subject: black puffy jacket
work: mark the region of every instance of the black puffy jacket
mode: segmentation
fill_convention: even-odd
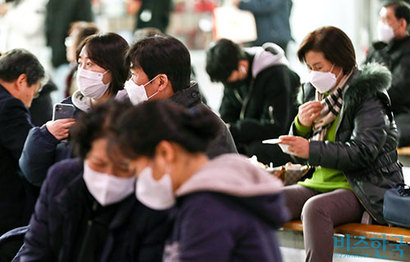
[[[392,72],[392,81],[390,89],[388,91],[392,106],[392,110],[395,116],[405,113],[410,113],[410,87],[409,89],[410,82],[410,36],[407,36],[401,39],[395,39],[388,44],[381,42],[377,42],[374,44],[367,57],[365,63],[372,62],[376,62],[386,66]]]
[[[89,198],[93,199],[89,192],[83,179],[83,162],[78,159],[70,159],[62,161],[51,167],[42,187],[40,196],[36,204],[35,211],[31,219],[28,231],[25,236],[24,244],[13,261],[75,261],[80,251],[84,252],[83,245],[78,243],[81,237],[87,237],[87,232],[91,232],[92,225],[101,225],[103,219],[97,215],[95,208],[103,209],[109,207],[102,207],[93,200],[90,203]],[[113,216],[110,220],[107,233],[105,239],[100,239],[98,251],[99,261],[161,261],[163,249],[170,227],[168,216],[168,211],[156,211],[146,207],[137,200],[133,194],[117,203],[117,207]]]
[[[365,65],[362,71],[356,70],[349,80],[344,90],[343,104],[336,130],[336,137],[335,142],[325,141],[310,141],[308,163],[313,166],[320,166],[340,170],[345,173],[347,180],[361,203],[373,218],[379,223],[385,223],[383,216],[383,199],[385,191],[404,181],[401,166],[397,159],[397,130],[391,110],[390,100],[387,92],[391,79],[390,73],[386,68],[376,64]],[[314,88],[308,83],[305,90],[307,94],[312,93]],[[295,124],[292,124],[291,133],[296,134]]]

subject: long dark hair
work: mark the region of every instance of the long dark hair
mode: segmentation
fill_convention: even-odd
[[[98,65],[111,73],[112,77],[112,81],[109,87],[109,91],[111,95],[115,96],[119,90],[123,89],[124,83],[128,78],[129,74],[129,65],[125,63],[125,55],[129,47],[129,46],[125,39],[115,33],[106,33],[89,36],[82,42],[77,50],[77,59],[84,46],[89,58]]]

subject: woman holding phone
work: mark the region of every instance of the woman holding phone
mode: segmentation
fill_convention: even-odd
[[[117,92],[123,88],[124,83],[127,79],[129,74],[129,69],[124,60],[125,54],[128,49],[128,43],[120,35],[113,33],[105,33],[103,34],[91,35],[84,40],[77,51],[78,71],[76,77],[78,89],[72,96],[67,98],[60,103],[65,105],[66,110],[71,110],[70,105],[74,107],[73,114],[73,118],[62,119],[48,122],[41,127],[32,128],[29,133],[19,163],[23,175],[31,184],[40,187],[46,176],[48,168],[53,164],[58,161],[72,157],[72,151],[66,142],[62,142],[62,139],[66,141],[69,135],[69,128],[74,124],[76,116],[82,112],[88,112],[93,106],[106,101],[116,96]]]

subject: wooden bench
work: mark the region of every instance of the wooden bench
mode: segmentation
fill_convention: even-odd
[[[390,252],[387,256],[387,258],[404,261],[410,261],[410,229],[377,225],[369,225],[357,223],[349,223],[347,224],[340,225],[334,228],[335,236],[345,237],[349,237],[356,240],[360,238],[372,239],[379,238],[380,240],[384,239],[390,243],[396,243],[400,242],[407,245],[402,246],[403,254],[402,258],[399,252]],[[301,220],[297,221],[293,221],[287,222],[279,232],[279,236],[281,241],[281,246],[303,249],[303,227]],[[350,251],[345,248],[339,249],[335,248],[335,252],[340,253],[347,253]],[[290,237],[285,238],[286,233],[291,233]],[[289,245],[292,241],[293,245]],[[301,241],[302,243],[296,243]]]
[[[403,236],[403,242],[410,243],[410,229],[401,228],[397,227],[392,227],[377,225],[369,225],[357,223],[348,223],[335,227],[334,232],[337,234],[342,234],[344,235],[349,234],[352,236],[363,236],[367,238],[371,238],[375,236],[381,237],[385,234],[385,240],[394,242],[398,241],[397,236]],[[298,221],[291,221],[286,223],[282,229],[299,231],[303,231],[303,227],[302,223],[299,219]]]
[[[398,154],[404,156],[410,156],[410,146],[406,147],[402,147],[397,149]]]
[[[397,149],[399,161],[406,167],[410,167],[410,146],[406,146],[408,147],[402,147]]]

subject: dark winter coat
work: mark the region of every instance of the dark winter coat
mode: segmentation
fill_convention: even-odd
[[[229,153],[237,153],[234,141],[230,132],[223,121],[218,117],[219,122],[220,130],[216,138],[211,143],[208,147],[206,154],[211,159],[222,154]],[[170,99],[170,100],[179,104],[185,107],[190,108],[197,107],[204,108],[211,111],[206,105],[201,102],[201,97],[198,86],[195,82],[192,82],[191,87],[183,89],[175,93]]]
[[[246,1],[242,0],[239,5],[240,9],[252,12],[255,18],[258,39],[252,44],[259,46],[267,42],[272,42],[284,47],[292,39],[289,19],[292,6],[292,0],[250,0]]]
[[[390,101],[387,92],[391,79],[390,73],[386,68],[376,64],[369,64],[364,67],[362,71],[355,71],[344,88],[343,104],[337,125],[335,142],[323,141],[309,141],[309,156],[308,161],[309,165],[335,169],[343,171],[354,193],[361,203],[373,218],[379,223],[385,223],[383,216],[383,200],[385,191],[403,182],[403,178],[401,165],[398,161],[397,150],[397,130],[392,113]],[[314,89],[309,83],[305,87],[306,94],[313,94]],[[294,124],[292,125],[291,134],[297,134]],[[309,134],[307,139],[313,134]]]
[[[67,141],[61,141],[54,137],[48,130],[45,125],[39,127],[35,127],[31,129],[27,137],[19,162],[22,174],[32,185],[40,187],[46,177],[49,168],[57,162],[65,159],[72,158],[72,150]],[[77,116],[83,111],[74,105],[75,109],[74,115]],[[70,97],[61,102],[73,105],[71,97]]]
[[[286,59],[283,52],[272,50],[270,43],[258,48],[246,49],[246,53],[249,61],[249,70],[247,79],[243,82],[241,86],[233,87],[238,83],[225,84],[224,90],[224,94],[219,111],[223,120],[231,125],[230,130],[234,139],[237,144],[254,142],[276,137],[288,133],[291,124],[297,112],[296,101],[296,97],[297,91],[300,86],[300,80],[297,74],[288,68]]]
[[[375,43],[368,56],[365,62],[376,62],[386,66],[392,72],[392,81],[390,89],[388,91],[391,101],[392,110],[395,116],[405,113],[410,113],[410,36],[407,36],[402,39],[395,39],[388,44],[380,42]]]
[[[12,96],[4,87],[0,85],[0,235],[16,227],[27,225],[34,206],[35,200],[30,187],[20,175],[20,170],[18,164],[18,160],[22,151],[25,140],[29,131],[33,126],[30,119],[30,113],[22,101]]]
[[[165,33],[169,22],[169,18],[172,6],[172,0],[154,0],[156,1],[148,0],[142,0],[142,4],[141,7],[137,13],[137,21],[135,29],[139,29],[143,28],[152,27],[156,28]]]
[[[248,159],[238,155],[228,154],[216,158],[204,166],[177,190],[177,204],[174,215],[175,220],[171,238],[165,249],[165,261],[195,262],[204,261],[282,261],[278,242],[274,231],[281,227],[287,220],[289,216],[281,190],[282,185],[280,181],[269,174],[261,168],[251,164]]]
[[[77,159],[70,159],[58,163],[51,168],[42,188],[40,196],[36,204],[35,212],[31,219],[29,230],[26,234],[23,247],[14,261],[76,261],[81,246],[77,245],[78,237],[84,235],[84,231],[96,222],[88,216],[95,204],[88,201],[91,196],[82,177],[83,173],[83,162]],[[168,215],[166,211],[154,211],[141,204],[136,198],[134,193],[117,204],[118,206],[110,222],[106,239],[101,241],[103,246],[98,253],[100,257],[99,261],[161,261],[164,244],[169,230]]]

